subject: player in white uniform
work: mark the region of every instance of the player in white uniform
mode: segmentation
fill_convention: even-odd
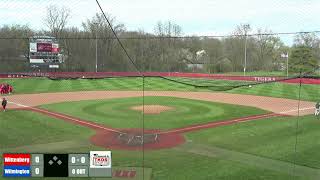
[[[315,113],[314,113],[317,117],[320,113],[320,102],[317,102],[315,106]]]

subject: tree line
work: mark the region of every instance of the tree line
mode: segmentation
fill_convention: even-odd
[[[142,30],[134,31],[128,31],[124,24],[118,23],[114,17],[108,16],[114,30],[117,34],[136,66],[135,68],[128,59],[122,48],[116,40],[112,31],[102,14],[98,14],[82,23],[82,27],[72,27],[68,26],[70,18],[70,10],[64,7],[49,6],[44,21],[47,30],[37,31],[26,25],[3,25],[0,29],[0,72],[19,72],[31,70],[27,59],[28,55],[28,37],[36,35],[49,35],[57,38],[62,52],[66,59],[59,71],[95,71],[97,57],[98,71],[137,71],[137,67],[140,71],[173,72],[196,72],[213,73],[242,72],[246,63],[246,71],[286,71],[286,59],[280,55],[289,54],[289,72],[307,72],[314,73],[319,69],[320,53],[320,41],[316,34],[308,33],[295,35],[293,46],[287,46],[278,36],[270,35],[271,30],[265,29],[256,29],[257,35],[253,36],[247,34],[254,31],[247,25],[241,24],[237,26],[230,36],[221,38],[205,37],[183,37],[183,30],[181,26],[170,21],[156,23],[153,33],[147,33]]]

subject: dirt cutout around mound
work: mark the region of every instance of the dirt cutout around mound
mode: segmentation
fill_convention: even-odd
[[[160,105],[145,105],[143,106],[134,106],[129,109],[133,110],[140,111],[144,113],[145,114],[159,114],[163,112],[170,111],[168,110],[173,110],[174,108],[172,107]]]

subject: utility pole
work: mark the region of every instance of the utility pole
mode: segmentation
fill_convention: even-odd
[[[249,24],[245,24],[244,26],[245,36],[245,47],[244,62],[244,67],[243,72],[244,70],[244,76],[246,76],[247,61],[247,33],[250,28],[250,25]]]
[[[288,78],[289,70],[289,65],[288,60],[289,56],[288,51],[286,55],[287,67],[287,76]]]
[[[287,51],[286,53],[282,53],[281,56],[282,58],[286,58],[286,75],[288,78],[289,70],[289,63],[288,62],[289,58],[289,54]]]
[[[98,41],[97,37],[98,31],[98,23],[94,23],[96,31],[95,34],[95,71],[97,74],[98,70],[98,53],[97,48],[98,44],[97,39]]]

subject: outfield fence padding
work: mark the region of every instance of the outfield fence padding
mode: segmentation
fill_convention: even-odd
[[[297,83],[308,84],[320,84],[320,77],[315,77],[309,76],[311,77],[293,78],[288,78],[284,76],[240,76],[220,74],[215,74],[193,73],[167,72],[145,72],[141,74],[137,72],[48,72],[44,73],[32,72],[28,72],[24,73],[12,73],[0,74],[0,78],[22,78],[39,77],[60,78],[97,78],[120,77],[143,77],[141,76],[150,77],[175,77],[194,78],[215,79],[220,80],[241,81],[264,82],[275,82],[277,81],[287,83]]]

